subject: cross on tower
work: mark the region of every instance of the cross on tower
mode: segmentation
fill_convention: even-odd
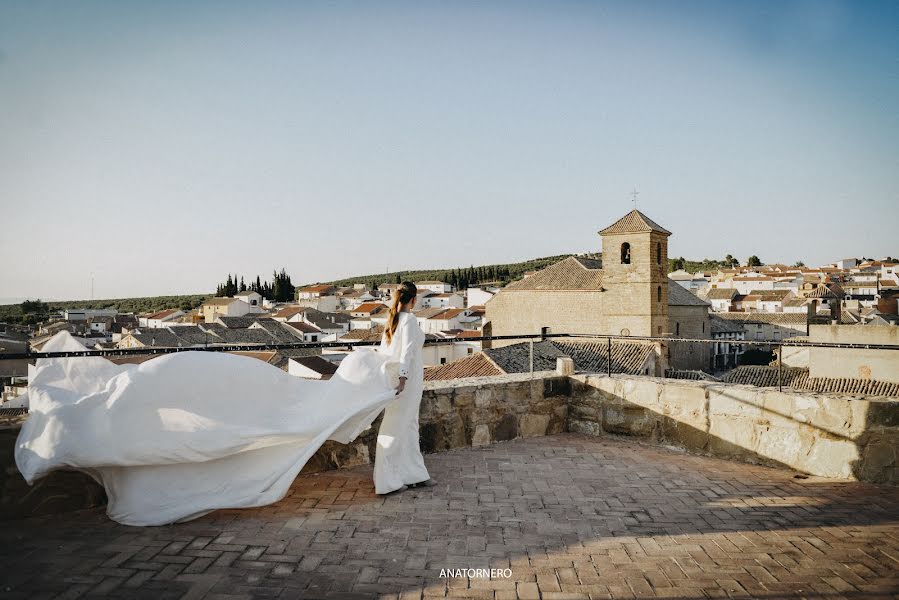
[[[637,197],[639,193],[635,186],[634,190],[630,194],[632,197],[632,201],[634,204],[634,209],[638,208],[637,207]]]

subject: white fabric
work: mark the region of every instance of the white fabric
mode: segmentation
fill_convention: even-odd
[[[395,402],[390,403],[387,407],[378,432],[374,469],[375,492],[379,494],[389,493],[403,486],[428,480],[429,476],[419,446],[419,411],[423,388],[423,372],[422,349],[425,337],[415,316],[408,312],[400,312],[395,335],[388,346],[386,336],[382,337],[380,351],[399,365],[398,375],[407,378],[403,392],[398,395]]]
[[[348,443],[366,430],[388,404],[399,399],[389,381],[390,362],[402,358],[408,367],[420,365],[421,346],[413,352],[417,359],[382,345],[382,351],[358,347],[345,358],[329,381],[300,379],[257,359],[233,354],[192,351],[163,355],[137,365],[117,365],[101,357],[39,359],[28,384],[29,415],[18,437],[15,453],[17,467],[29,484],[57,468],[74,468],[88,473],[107,489],[108,500],[107,515],[117,522],[130,525],[158,525],[194,519],[215,509],[262,506],[282,499],[302,467],[326,440]],[[43,351],[85,350],[68,332],[60,332],[44,345]],[[404,399],[421,386],[413,369]]]

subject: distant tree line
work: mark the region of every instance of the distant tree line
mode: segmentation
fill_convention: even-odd
[[[185,311],[189,311],[198,307],[211,296],[207,295],[185,295],[93,300],[63,301],[55,301],[27,300],[19,304],[5,305],[0,305],[0,322],[27,324],[34,324],[45,321],[64,310],[89,309],[115,309],[121,313],[142,313],[155,312],[171,308],[179,308]]]
[[[291,282],[290,277],[283,267],[280,272],[273,271],[272,281],[261,281],[259,275],[247,286],[242,275],[238,281],[237,273],[233,276],[229,273],[225,282],[217,286],[215,297],[231,297],[241,292],[250,291],[258,293],[264,298],[273,302],[288,302],[295,298],[295,287]]]
[[[416,281],[437,280],[453,285],[458,289],[465,289],[482,285],[493,285],[502,286],[522,276],[527,271],[538,270],[555,263],[572,254],[556,255],[517,263],[499,264],[441,269],[413,270],[358,276],[327,282],[336,286],[349,286],[359,283],[367,284],[371,290],[385,283],[398,283],[405,280]]]
[[[728,253],[723,260],[705,259],[701,261],[688,260],[683,257],[669,258],[669,271],[685,270],[692,273],[702,271],[714,271],[720,269],[732,269],[740,266],[740,261]],[[762,266],[765,264],[755,254],[746,259],[745,267],[755,267]],[[800,261],[793,266],[805,266]]]

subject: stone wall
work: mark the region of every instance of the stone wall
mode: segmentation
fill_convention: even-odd
[[[516,290],[510,289],[499,292],[485,304],[485,321],[490,323],[491,336],[539,334],[544,326],[557,333],[594,333],[607,331],[609,325],[605,316],[608,307],[604,305],[605,291],[536,290]],[[485,343],[485,347],[497,348],[521,342],[520,338],[519,339],[493,340]]]
[[[624,434],[713,456],[788,468],[815,475],[880,482],[899,483],[899,402],[887,399],[849,397],[717,383],[619,375],[560,375],[553,372],[426,382],[419,419],[421,449],[426,453],[487,444],[511,439],[572,431],[595,435]],[[0,520],[98,506],[105,502],[104,490],[83,472],[57,471],[28,487],[15,467],[13,452],[21,418],[0,426],[0,495]],[[349,445],[326,442],[303,468],[303,474],[373,462],[380,419]]]
[[[899,401],[882,398],[865,398],[792,391],[779,392],[775,389],[731,384],[624,376],[574,375],[572,379],[568,429],[595,435],[613,433],[638,436],[657,443],[672,444],[692,451],[714,456],[793,469],[812,475],[879,482],[899,483]]]
[[[667,331],[675,337],[695,339],[711,339],[711,326],[707,306],[679,305],[669,306],[669,327]],[[685,342],[669,341],[668,346],[668,363],[671,369],[686,369],[701,370],[710,368],[712,344],[697,342]]]
[[[566,431],[568,399],[570,392],[570,381],[568,377],[558,376],[551,372],[538,372],[533,375],[519,374],[445,381],[425,382],[419,418],[421,450],[426,453],[437,452],[454,448],[478,446],[521,437],[547,435]],[[378,428],[382,420],[379,416],[369,430],[347,445],[329,441],[325,443],[301,471],[306,473],[370,463],[374,460]]]
[[[0,520],[50,514],[105,505],[106,499],[105,490],[89,476],[79,471],[55,471],[35,482],[33,486],[29,486],[17,469],[14,459],[14,450],[21,423],[25,417],[12,419],[0,425]]]
[[[899,383],[899,350],[855,349],[846,349],[822,347],[809,347],[809,377],[852,378]],[[848,325],[812,325],[809,329],[809,338],[811,342],[891,345],[899,347],[899,327],[889,325],[860,327]]]

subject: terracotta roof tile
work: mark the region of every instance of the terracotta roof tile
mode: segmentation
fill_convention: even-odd
[[[806,313],[756,313],[732,312],[719,312],[714,315],[724,320],[748,323],[760,323],[787,326],[793,326],[804,325],[808,322],[808,317]]]
[[[530,368],[530,346],[528,341],[499,348],[489,349],[441,366],[426,368],[425,379],[432,380],[528,372]],[[580,341],[552,341],[534,342],[534,371],[555,370],[557,358],[568,356],[574,361],[576,370],[605,373],[608,369],[608,348],[606,342]],[[642,342],[616,342],[612,343],[612,373],[641,374],[646,361],[655,350],[654,344]]]
[[[672,233],[665,229],[650,219],[638,210],[634,209],[617,221],[599,232],[600,235],[635,233],[643,233],[652,231],[669,235]]]
[[[599,261],[571,256],[551,265],[523,279],[511,283],[502,290],[577,290],[602,291],[603,274]]]
[[[353,329],[338,337],[340,341],[380,341],[383,334],[384,328],[383,326],[376,326],[370,329]]]
[[[331,376],[336,372],[338,367],[333,363],[319,356],[308,356],[304,357],[295,357],[292,360],[317,373],[324,376]]]
[[[455,379],[469,377],[474,377],[498,375],[505,374],[487,357],[481,351],[470,356],[438,366],[425,368],[424,379],[428,381]]]
[[[322,333],[320,329],[308,323],[300,321],[301,322],[286,322],[282,324],[292,328],[300,332],[313,334],[316,333]]]
[[[711,300],[731,300],[738,294],[737,290],[732,288],[710,288],[706,294],[706,299]]]
[[[352,313],[364,313],[373,314],[379,312],[383,310],[387,310],[387,308],[384,304],[376,302],[365,302],[356,307],[357,308],[351,310]]]
[[[849,378],[832,378],[810,377],[808,369],[802,368],[783,368],[783,386],[798,390],[813,392],[895,397],[899,396],[899,383],[887,382]],[[723,382],[735,384],[746,384],[761,387],[776,387],[778,383],[778,368],[771,366],[740,366],[721,377]]]

